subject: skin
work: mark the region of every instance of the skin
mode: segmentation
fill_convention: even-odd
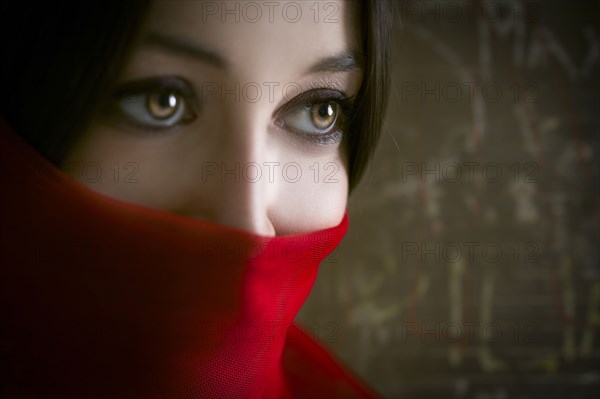
[[[266,236],[298,234],[334,226],[340,223],[346,208],[348,195],[347,152],[344,140],[322,144],[297,133],[299,127],[314,127],[315,120],[323,126],[337,114],[336,129],[343,130],[348,126],[335,102],[319,97],[309,108],[303,107],[307,100],[290,107],[301,92],[325,93],[336,92],[351,98],[357,94],[363,78],[362,70],[346,56],[317,72],[314,66],[328,59],[360,50],[359,22],[352,2],[336,1],[337,8],[320,9],[316,24],[313,2],[299,2],[303,14],[296,23],[288,22],[297,15],[294,8],[285,8],[287,2],[279,2],[270,19],[266,6],[257,22],[248,21],[257,15],[255,9],[239,10],[240,22],[235,22],[235,15],[220,15],[221,9],[240,2],[210,2],[216,11],[200,1],[154,2],[114,90],[141,79],[171,76],[170,81],[189,83],[197,98],[186,99],[163,88],[162,103],[147,89],[145,96],[138,90],[125,96],[112,96],[96,113],[61,167],[80,182],[96,192],[131,203],[219,223]],[[152,129],[140,122],[140,115],[168,115],[186,103],[183,119],[161,129]],[[239,101],[231,94],[214,93],[215,86],[235,91],[237,81]],[[324,22],[331,12],[338,22]],[[186,43],[175,48],[167,43]],[[235,170],[239,170],[225,175],[224,170]]]

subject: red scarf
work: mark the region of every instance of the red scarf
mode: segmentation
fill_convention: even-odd
[[[312,289],[320,262],[340,243],[348,228],[348,215],[335,227],[295,236],[263,237],[233,228],[122,202],[99,194],[76,182],[40,155],[0,119],[0,165],[2,176],[0,227],[1,351],[5,368],[0,381],[5,397],[25,397],[43,395],[65,398],[105,397],[149,398],[370,397],[377,396],[302,329],[291,323]]]

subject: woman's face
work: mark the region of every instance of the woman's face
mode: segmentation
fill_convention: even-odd
[[[344,141],[353,97],[357,94],[362,80],[360,36],[354,2],[295,2],[195,1],[177,2],[155,1],[108,102],[97,111],[61,167],[91,189],[124,201],[224,224],[267,236],[296,234],[334,226],[340,222],[345,211],[348,192],[347,158]]]

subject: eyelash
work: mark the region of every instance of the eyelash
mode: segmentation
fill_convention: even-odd
[[[122,101],[129,97],[145,96],[144,98],[155,92],[163,90],[175,94],[182,99],[186,108],[194,114],[182,124],[188,124],[194,121],[201,109],[198,97],[192,87],[192,85],[182,78],[170,76],[164,76],[166,77],[150,78],[133,81],[122,84],[114,93],[114,98],[118,101]],[[168,129],[172,129],[183,122],[178,122],[172,126],[154,126],[138,121],[129,115],[123,110],[118,110],[119,116],[125,117],[128,125],[145,132],[160,133]]]
[[[355,97],[349,97],[336,88],[331,88],[320,82],[320,87],[315,87],[298,95],[276,110],[276,126],[289,132],[308,144],[325,146],[335,144],[341,141],[349,123],[351,113],[355,103]],[[199,98],[192,86],[186,79],[172,76],[166,76],[155,78],[149,78],[125,83],[116,89],[113,98],[121,102],[128,97],[147,96],[156,91],[163,90],[175,94],[181,98],[187,110],[194,114],[184,122],[180,121],[171,126],[153,126],[139,121],[127,114],[124,110],[120,110],[120,116],[124,116],[128,125],[145,132],[161,132],[174,128],[180,124],[186,125],[194,121],[201,109]],[[337,116],[341,121],[335,121],[336,126],[326,133],[318,134],[301,131],[285,125],[281,118],[298,107],[333,102],[338,104],[342,114]]]
[[[328,87],[322,87],[320,88],[313,88],[298,95],[278,109],[275,113],[277,117],[276,125],[294,134],[306,143],[325,145],[330,145],[335,144],[341,141],[348,126],[351,114],[354,107],[355,97],[349,97],[337,89],[332,89]],[[300,106],[310,107],[319,104],[323,104],[334,101],[339,105],[341,110],[340,120],[341,127],[337,127],[338,121],[336,120],[336,126],[326,133],[318,134],[304,132],[285,125],[281,117]]]

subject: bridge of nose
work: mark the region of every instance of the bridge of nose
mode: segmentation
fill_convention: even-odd
[[[276,182],[269,178],[268,162],[277,162],[277,154],[269,145],[269,130],[270,119],[264,116],[268,111],[256,104],[235,103],[226,105],[228,109],[217,133],[219,138],[212,152],[210,161],[199,159],[199,163],[201,182],[193,189],[198,190],[196,203],[191,203],[186,213],[192,214],[196,217],[209,220],[266,236],[275,236],[275,229],[269,218],[269,210]]]

